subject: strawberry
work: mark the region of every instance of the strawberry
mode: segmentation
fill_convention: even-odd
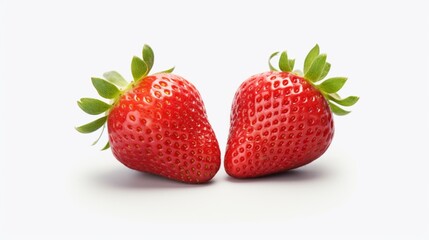
[[[107,122],[109,141],[103,149],[111,148],[115,157],[126,166],[135,170],[151,173],[175,180],[188,183],[204,183],[213,178],[220,166],[220,152],[218,143],[207,117],[206,111],[199,92],[190,82],[177,75],[171,74],[174,68],[148,76],[154,62],[154,55],[152,49],[146,44],[142,51],[143,59],[134,56],[131,64],[134,81],[128,83],[119,73],[112,71],[104,74],[105,79],[99,78],[92,78],[92,83],[101,97],[110,99],[110,103],[91,98],[83,98],[78,101],[79,107],[87,113],[95,115],[104,114],[104,116],[92,122],[76,128],[80,133],[90,133],[102,128],[102,134]]]
[[[231,113],[231,123],[224,161],[225,170],[230,176],[238,178],[247,178],[263,176],[296,168],[307,164],[320,157],[328,148],[332,140],[334,132],[334,122],[332,114],[343,115],[350,113],[337,105],[351,106],[358,101],[358,97],[352,96],[342,99],[336,92],[342,88],[347,79],[343,77],[336,77],[327,79],[319,84],[329,72],[331,66],[326,60],[326,54],[319,54],[319,47],[317,44],[309,53],[305,59],[303,75],[300,71],[293,71],[295,60],[288,59],[286,51],[282,52],[279,59],[280,72],[271,65],[271,60],[278,52],[272,54],[269,59],[270,71],[255,75],[243,82],[237,91],[234,98]]]

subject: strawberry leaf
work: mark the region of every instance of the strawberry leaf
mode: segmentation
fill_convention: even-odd
[[[107,111],[112,106],[100,100],[91,98],[81,98],[77,103],[80,108],[85,112],[92,115],[97,115]]]
[[[148,71],[148,69],[147,65],[143,60],[138,57],[134,56],[132,60],[131,67],[133,77],[135,81],[139,80],[143,77],[147,75]]]
[[[288,64],[291,70],[292,71],[293,71],[295,62],[295,59],[288,59]]]
[[[330,107],[332,112],[337,115],[340,116],[342,116],[350,113],[350,111],[347,111],[334,104],[330,102],[329,101],[329,105]]]
[[[325,78],[329,72],[330,70],[331,64],[327,62],[326,62],[324,67],[322,73],[317,81],[319,81]]]
[[[333,98],[337,99],[341,99],[340,95],[337,93],[332,93],[328,94],[330,99]]]
[[[335,78],[330,78],[321,83],[317,88],[324,92],[329,93],[335,93],[341,89],[344,85],[347,80],[347,78],[343,77],[333,77]]]
[[[103,151],[108,149],[109,147],[110,149],[110,142],[106,142],[108,143],[101,149]]]
[[[112,99],[119,95],[120,91],[116,86],[109,82],[103,79],[97,78],[91,78],[93,84],[100,96],[107,99]]]
[[[327,56],[325,55],[327,54],[320,54],[315,58],[307,72],[305,73],[304,77],[312,82],[314,82],[318,80],[322,74],[323,70],[325,66]]]
[[[103,75],[106,79],[108,81],[114,84],[119,87],[124,87],[128,85],[128,83],[118,72],[114,71],[110,71],[103,74]]]
[[[359,97],[355,96],[350,96],[346,98],[342,99],[337,95],[335,94],[329,94],[329,99],[335,102],[340,105],[345,106],[353,106],[359,99]]]
[[[173,67],[171,68],[157,73],[170,73],[174,71],[175,67]]]
[[[306,74],[309,70],[313,62],[319,54],[320,50],[319,51],[319,47],[317,43],[310,51],[306,57],[305,59],[304,66],[304,74]]]
[[[149,73],[152,68],[152,67],[154,63],[154,55],[153,51],[150,46],[145,44],[142,51],[142,56],[144,61],[147,65],[147,74]]]
[[[102,127],[106,122],[107,120],[107,116],[104,116],[94,121],[84,125],[77,127],[76,126],[76,130],[80,132],[81,133],[90,133],[95,131]]]
[[[280,56],[279,63],[279,67],[281,71],[286,72],[291,72],[293,69],[290,68],[289,61],[287,54],[287,52],[285,51],[283,51]]]
[[[271,59],[276,56],[279,52],[276,52],[270,55],[268,63],[269,63],[269,67],[271,71],[279,71],[274,67],[273,67],[271,63]]]

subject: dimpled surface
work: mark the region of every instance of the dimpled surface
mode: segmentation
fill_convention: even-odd
[[[216,173],[220,166],[220,153],[219,146],[214,133],[208,121],[203,102],[199,93],[191,83],[181,77],[171,74],[156,74],[145,78],[136,86],[122,95],[116,105],[110,113],[108,119],[109,139],[113,153],[118,160],[131,169],[152,173],[176,180],[191,183],[200,183],[209,181]]]
[[[321,93],[301,77],[285,72],[267,72],[250,77],[240,86],[235,96],[231,112],[231,124],[225,157],[225,168],[228,174],[238,178],[257,177],[296,168],[311,162],[322,155],[330,145],[334,131],[332,114],[328,104]]]

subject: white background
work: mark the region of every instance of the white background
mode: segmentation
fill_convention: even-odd
[[[72,235],[70,239],[97,237],[116,238],[127,235],[135,235],[141,239],[170,238],[188,239],[269,238],[276,236],[287,239],[428,239],[429,217],[428,156],[428,60],[429,26],[428,13],[423,1],[311,1],[118,1],[11,1],[0,1],[0,105],[1,151],[0,172],[0,239],[57,239]],[[297,60],[296,66],[301,66],[307,51],[318,42],[332,64],[331,75],[348,76],[349,80],[342,95],[356,94],[362,98],[350,115],[336,118],[336,134],[330,148],[320,159],[296,171],[265,178],[240,181],[227,176],[222,167],[212,182],[206,185],[188,185],[129,170],[116,161],[110,151],[100,152],[102,146],[90,147],[97,134],[83,135],[76,132],[73,127],[94,119],[82,113],[75,103],[81,97],[96,97],[89,78],[115,69],[130,79],[130,62],[133,55],[140,55],[144,43],[150,44],[156,53],[155,71],[177,66],[175,72],[193,82],[202,94],[210,120],[224,152],[229,124],[229,113],[233,95],[240,83],[251,75],[268,70],[266,59],[272,52],[285,49]]]

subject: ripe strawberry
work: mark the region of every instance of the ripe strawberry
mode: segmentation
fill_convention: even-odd
[[[288,59],[286,51],[281,53],[279,61],[280,72],[271,65],[271,60],[278,52],[272,54],[269,59],[269,64],[271,71],[258,74],[251,77],[242,83],[235,95],[231,112],[231,124],[224,162],[226,171],[230,176],[238,178],[247,178],[267,175],[299,167],[308,164],[322,155],[330,145],[334,132],[334,125],[332,112],[337,115],[343,115],[350,113],[332,102],[345,106],[351,106],[358,101],[358,97],[352,95],[342,100],[336,92],[341,89],[347,78],[339,77],[327,79],[320,84],[316,84],[328,74],[330,67],[325,54],[319,54],[319,48],[317,44],[306,57],[304,65],[304,77],[299,71],[293,72],[294,60]]]
[[[131,169],[155,174],[186,183],[204,183],[213,178],[220,166],[220,152],[218,143],[207,117],[206,111],[199,92],[190,82],[179,76],[171,74],[174,68],[148,76],[154,61],[153,50],[146,44],[143,49],[143,59],[134,56],[131,64],[134,81],[128,84],[121,75],[116,72],[110,72],[103,74],[106,79],[92,78],[92,83],[102,98],[111,99],[111,104],[92,98],[83,98],[78,101],[79,107],[87,113],[95,115],[104,113],[104,116],[90,123],[76,128],[80,133],[90,133],[104,126],[107,120],[109,141],[104,149],[111,147],[113,154],[118,160]]]

